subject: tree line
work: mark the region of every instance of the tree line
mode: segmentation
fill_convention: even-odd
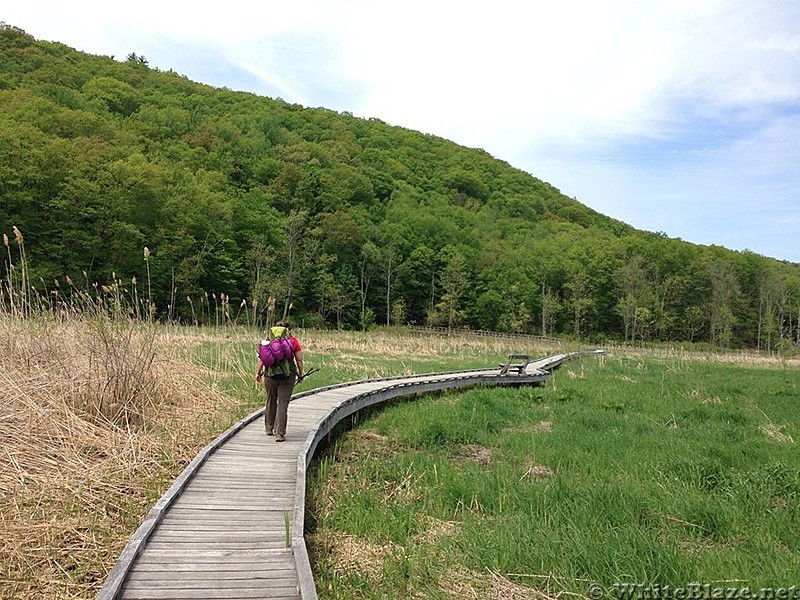
[[[28,264],[26,282],[41,294],[68,293],[65,278],[91,288],[120,284],[135,301],[132,310],[159,318],[205,323],[245,310],[260,324],[277,315],[290,315],[307,326],[356,328],[379,324],[415,324],[628,341],[664,340],[702,342],[721,347],[795,348],[800,344],[800,269],[797,264],[714,246],[702,246],[633,228],[590,209],[550,185],[481,151],[380,121],[199,84],[173,72],[151,68],[146,58],[133,52],[124,59],[84,54],[59,43],[37,40],[17,27],[1,24],[0,33],[0,222],[7,248],[4,303],[10,296],[12,281],[19,283],[20,258],[12,228],[24,233]]]

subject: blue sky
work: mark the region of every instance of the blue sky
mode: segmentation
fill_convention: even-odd
[[[142,0],[134,4],[29,0],[0,9],[0,20],[23,29],[38,39],[60,41],[81,51],[123,58],[132,51],[147,57],[152,67],[176,71],[195,81],[379,119],[478,148],[544,180],[596,210],[639,228],[701,244],[714,244],[800,263],[800,0],[496,0],[490,1],[446,0],[295,0],[291,2],[231,0],[206,7],[194,2]]]

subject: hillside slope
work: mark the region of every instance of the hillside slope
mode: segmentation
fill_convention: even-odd
[[[0,229],[13,241],[12,226],[23,235],[30,281],[45,296],[57,282],[62,290],[118,285],[131,300],[135,310],[203,322],[221,318],[263,320],[271,297],[277,314],[291,313],[307,325],[363,326],[372,322],[432,324],[533,333],[617,338],[706,340],[715,344],[774,346],[783,339],[799,341],[800,293],[798,267],[756,255],[700,246],[641,231],[592,210],[544,182],[478,150],[465,148],[440,138],[370,120],[195,83],[178,74],[152,69],[133,53],[123,62],[79,52],[62,44],[38,40],[7,24],[0,32]],[[8,268],[22,259],[10,244],[5,288],[20,284]]]

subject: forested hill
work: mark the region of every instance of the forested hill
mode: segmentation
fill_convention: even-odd
[[[696,245],[636,229],[593,211],[549,185],[479,150],[465,148],[437,137],[349,115],[194,83],[179,74],[150,68],[146,59],[133,53],[123,60],[85,54],[58,43],[40,41],[14,26],[1,25],[0,34],[0,222],[8,252],[3,273],[4,300],[20,280],[21,252],[15,233],[23,235],[28,279],[43,295],[120,285],[137,306],[151,300],[159,317],[201,321],[217,318],[220,303],[232,318],[262,318],[271,296],[279,316],[291,306],[292,318],[307,325],[358,327],[374,322],[429,324],[588,338],[694,340],[722,345],[776,347],[800,336],[800,274],[797,266],[749,253]]]

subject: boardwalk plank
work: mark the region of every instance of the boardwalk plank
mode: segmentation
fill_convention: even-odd
[[[282,537],[279,539],[265,539],[251,541],[243,540],[239,540],[231,542],[222,541],[218,542],[213,540],[203,539],[184,541],[172,539],[163,542],[158,540],[148,542],[147,548],[158,549],[170,549],[181,550],[187,552],[192,552],[197,549],[238,550],[249,550],[279,549],[285,547],[285,541]]]
[[[278,563],[285,560],[288,565],[292,560],[291,551],[283,547],[278,548],[257,550],[225,550],[197,549],[189,556],[183,551],[172,548],[161,549],[149,548],[137,559],[137,565],[150,562],[156,564],[162,564],[180,562],[185,560],[189,564],[209,564],[213,563],[226,564],[237,564],[243,562],[259,562],[265,564]]]
[[[292,577],[276,577],[272,574],[244,579],[228,577],[223,573],[222,578],[218,580],[197,578],[196,577],[179,579],[159,579],[155,578],[147,579],[129,580],[126,586],[126,590],[133,592],[140,590],[158,589],[163,590],[192,590],[199,589],[204,590],[221,588],[234,589],[256,589],[268,587],[291,588],[295,585]]]
[[[262,588],[243,590],[221,588],[217,589],[191,590],[165,590],[161,589],[128,591],[124,590],[121,596],[122,600],[242,600],[255,598],[265,600],[295,600],[301,597],[296,587],[270,588],[266,582]]]
[[[208,564],[196,564],[181,563],[179,573],[174,564],[143,564],[133,573],[128,577],[128,582],[153,579],[161,579],[166,576],[174,578],[186,577],[203,579],[228,578],[241,578],[245,579],[252,576],[262,577],[290,578],[295,576],[296,569],[292,561],[286,561],[287,566],[279,565],[266,565],[255,562],[223,564],[213,566],[214,571],[210,569]]]
[[[179,530],[171,527],[163,529],[152,536],[150,542],[165,542],[171,540],[179,542],[196,542],[201,543],[205,541],[212,543],[217,542],[229,542],[233,543],[238,541],[250,543],[257,542],[266,538],[285,534],[285,528],[265,530],[238,529],[234,530],[228,529],[223,531],[206,529],[190,530]]]

